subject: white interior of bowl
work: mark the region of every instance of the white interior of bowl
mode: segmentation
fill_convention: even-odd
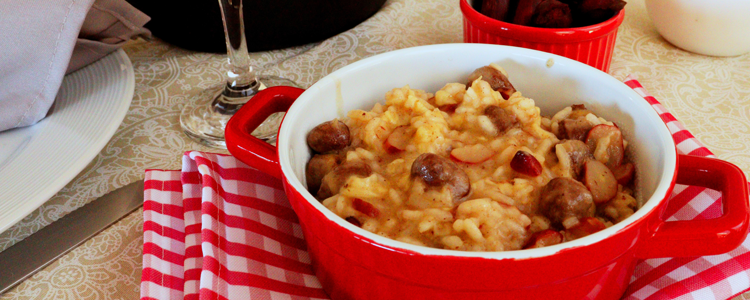
[[[322,211],[326,217],[356,233],[384,245],[434,255],[478,256],[496,258],[525,258],[549,255],[566,248],[588,245],[612,235],[653,209],[666,195],[675,171],[676,151],[670,134],[658,115],[645,100],[623,83],[605,73],[581,63],[545,52],[506,46],[479,44],[443,44],[402,49],[361,60],[336,71],[317,82],[300,96],[286,115],[278,140],[280,164],[291,185],[303,194],[311,205]],[[421,247],[385,238],[352,225],[327,209],[306,190],[304,171],[311,152],[305,142],[308,131],[320,123],[344,116],[345,112],[355,109],[369,110],[377,102],[384,103],[384,95],[389,90],[407,85],[433,93],[449,82],[464,82],[472,70],[495,62],[506,70],[513,85],[525,96],[534,99],[544,115],[550,115],[568,105],[583,103],[598,115],[617,123],[629,143],[628,152],[637,167],[636,183],[642,207],[630,218],[607,229],[578,240],[540,249],[499,252],[465,252]]]

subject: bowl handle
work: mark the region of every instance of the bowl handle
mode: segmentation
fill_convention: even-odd
[[[730,163],[717,159],[687,155],[679,155],[678,160],[679,164],[676,182],[682,184],[706,187],[722,192],[722,202],[723,216],[714,219],[675,221],[666,222],[662,220],[651,237],[646,238],[637,250],[636,255],[641,258],[676,257],[713,255],[726,253],[738,247],[746,238],[748,231],[748,223],[750,216],[750,211],[748,199],[748,183],[741,169]]]
[[[231,118],[226,127],[225,134],[227,148],[232,155],[252,167],[267,173],[277,178],[281,179],[281,172],[277,152],[275,147],[251,135],[254,130],[269,116],[274,113],[287,111],[304,90],[299,88],[283,86],[270,87],[260,91],[252,98]]]

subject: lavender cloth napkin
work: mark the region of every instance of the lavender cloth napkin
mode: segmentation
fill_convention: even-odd
[[[0,0],[0,131],[34,124],[43,118],[53,103],[58,90],[65,74],[72,72],[101,58],[118,48],[129,39],[139,36],[150,37],[150,32],[142,26],[151,19],[123,0]]]

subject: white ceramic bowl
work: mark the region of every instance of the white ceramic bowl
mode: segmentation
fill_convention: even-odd
[[[750,52],[750,0],[645,0],[646,6],[650,17],[660,34],[668,41],[678,47],[691,52],[713,56],[735,56]]]
[[[470,73],[477,68],[495,62],[506,70],[513,85],[525,96],[533,99],[544,115],[550,116],[567,106],[574,104],[583,104],[598,115],[617,124],[622,129],[624,138],[630,142],[629,151],[638,167],[637,186],[642,200],[647,200],[653,195],[662,199],[676,170],[674,163],[676,155],[671,135],[658,115],[644,99],[620,81],[603,72],[566,58],[540,51],[507,46],[454,44],[410,48],[382,54],[374,58],[366,59],[330,74],[309,88],[287,113],[279,135],[278,145],[288,145],[279,149],[279,157],[288,158],[288,164],[280,159],[284,173],[294,173],[297,178],[304,179],[306,162],[311,158],[306,141],[306,135],[314,127],[328,120],[345,117],[345,113],[355,109],[370,110],[375,103],[384,103],[386,92],[406,85],[433,93],[449,82],[464,82]],[[314,205],[334,219],[340,219],[315,200]],[[307,190],[302,180],[292,180],[291,184],[300,190]],[[391,244],[395,241],[372,234],[373,238]],[[651,208],[647,208],[635,214],[637,218]],[[405,247],[412,248],[412,245],[396,242]],[[612,232],[626,224],[619,224]],[[583,239],[573,243],[585,243]],[[368,69],[364,73],[358,69]],[[428,71],[423,66],[430,66]]]

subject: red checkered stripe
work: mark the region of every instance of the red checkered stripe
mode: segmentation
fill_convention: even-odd
[[[750,240],[746,240],[741,246],[728,254],[691,258],[665,258],[645,260],[637,265],[629,287],[624,298],[628,300],[641,299],[693,299],[697,300],[712,299],[728,299],[750,288]],[[721,215],[721,193],[705,188],[678,184],[673,191],[664,215],[667,221],[716,218]],[[650,103],[664,121],[674,138],[678,153],[692,155],[713,157],[714,155],[702,144],[670,113],[652,96],[648,93],[636,79],[629,76],[624,82]]]
[[[182,195],[179,171],[148,170],[145,175],[144,186],[144,229],[143,264],[141,287],[141,299],[181,299],[183,295],[183,260],[185,253],[184,234],[184,225],[182,213]]]
[[[252,169],[229,156],[195,152],[190,152],[186,155],[191,158],[201,176],[201,233],[202,267],[200,275],[200,299],[287,299],[291,296],[298,299],[323,299],[327,297],[312,270],[310,259],[297,218],[284,194],[280,181],[262,172]]]
[[[192,300],[199,299],[200,287],[200,278],[203,265],[203,253],[201,247],[201,226],[202,178],[197,166],[192,159],[188,155],[184,155],[183,159],[181,176],[183,196],[183,209],[185,224],[185,243],[186,251],[184,261],[184,284],[183,291],[185,300]]]
[[[666,108],[644,89],[641,84],[631,75],[626,78],[624,83],[630,87],[647,101],[656,111],[665,123],[672,134],[679,153],[700,156],[716,157],[712,153],[687,130],[672,114],[668,112]]]

